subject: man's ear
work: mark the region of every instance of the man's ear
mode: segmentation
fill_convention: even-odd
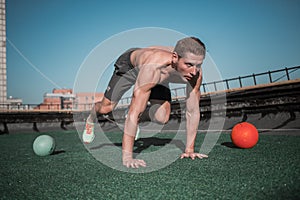
[[[179,58],[178,54],[176,53],[178,52],[173,52],[172,55],[172,59],[173,63],[177,63],[177,62]]]

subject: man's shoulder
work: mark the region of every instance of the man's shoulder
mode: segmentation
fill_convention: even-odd
[[[171,51],[161,48],[148,47],[146,48],[139,49],[135,51],[133,56],[135,61],[140,64],[157,62],[158,63],[166,63],[171,57],[169,56],[173,53]]]
[[[149,49],[153,49],[160,50],[164,51],[173,52],[174,48],[175,47],[169,46],[150,46],[146,48]]]

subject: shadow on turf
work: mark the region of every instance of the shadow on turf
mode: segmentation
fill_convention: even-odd
[[[134,147],[136,147],[136,150],[135,148],[134,153],[140,153],[144,150],[145,150],[151,146],[164,146],[167,144],[174,144],[175,146],[183,151],[184,151],[185,147],[184,143],[180,140],[170,139],[164,139],[155,137],[151,137],[149,138],[141,138],[136,141],[135,140]],[[94,150],[99,149],[106,146],[115,146],[122,147],[122,143],[109,143],[107,144],[101,144],[101,145],[90,148],[90,150]]]
[[[67,152],[64,150],[56,150],[58,151],[54,151],[51,155],[56,155],[61,154]]]
[[[236,146],[231,142],[224,142],[220,144],[223,146],[225,146],[229,148],[233,148],[240,149],[240,148]]]
[[[184,143],[180,140],[168,139],[163,139],[155,137],[152,137],[148,138],[142,138],[136,141],[134,146],[137,147],[134,151],[134,153],[140,153],[144,150],[148,148],[153,145],[154,146],[164,146],[167,144],[174,144],[175,146],[183,151],[184,151],[185,147]]]

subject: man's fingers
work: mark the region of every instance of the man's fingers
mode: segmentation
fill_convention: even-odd
[[[191,154],[190,156],[192,160],[194,160],[196,156],[198,157],[196,154]]]
[[[208,158],[208,155],[202,154],[200,154],[202,158]]]
[[[127,169],[128,168],[130,167],[130,163],[128,161],[126,164]]]
[[[188,156],[190,155],[186,153],[182,153],[184,154],[181,154],[181,159],[186,158],[190,157]]]
[[[130,161],[125,162],[127,163],[124,165],[128,168],[139,168],[140,166],[145,167],[146,167],[146,164],[144,160],[134,159]]]
[[[139,166],[146,167],[146,162],[143,160],[138,160],[137,159]]]
[[[196,153],[185,153],[181,154],[181,158],[180,156],[181,159],[186,158],[191,158],[193,161],[196,157],[200,159],[204,158],[208,158],[208,156],[204,154]]]
[[[204,154],[197,154],[197,157],[201,159],[206,158],[208,158],[208,156]]]

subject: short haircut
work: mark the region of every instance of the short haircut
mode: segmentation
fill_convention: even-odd
[[[201,55],[205,56],[206,50],[205,44],[199,39],[195,37],[186,37],[188,38],[184,38],[178,41],[174,49],[174,53],[175,52],[181,57],[185,57],[185,54],[188,53],[192,53],[196,55]]]

